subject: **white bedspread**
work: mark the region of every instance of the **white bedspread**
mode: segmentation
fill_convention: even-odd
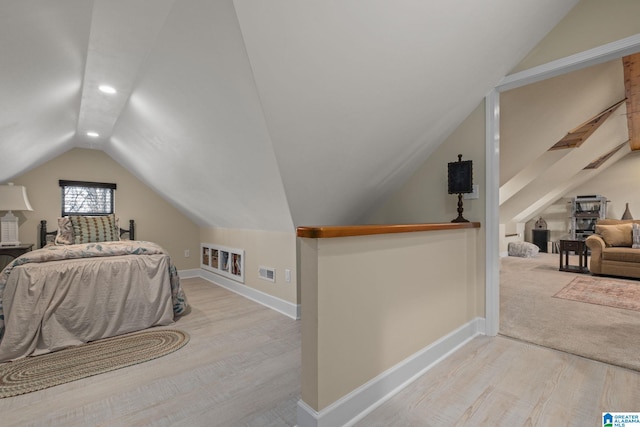
[[[142,255],[119,255],[60,260],[45,262],[16,263],[7,277],[2,296],[2,305],[4,313],[4,334],[0,343],[0,361],[14,360],[25,356],[45,353],[99,339],[144,329],[153,326],[173,323],[176,310],[172,294],[181,293],[184,304],[181,309],[187,306],[181,289],[172,289],[172,274],[175,270],[167,253],[146,253]]]

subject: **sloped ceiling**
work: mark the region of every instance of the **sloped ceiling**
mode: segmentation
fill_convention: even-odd
[[[620,101],[625,99],[625,86],[622,60],[619,59],[503,93],[501,99],[500,222],[506,225],[526,222],[534,218],[559,199],[566,196],[579,185],[593,178],[630,153],[626,104]],[[620,104],[589,137],[575,147],[548,151],[551,147],[566,136],[569,131],[597,116],[603,111],[616,104]],[[584,169],[593,162],[615,151],[596,169]]]
[[[298,225],[353,223],[403,182],[481,101],[484,95],[566,14],[578,0],[511,0],[436,2],[401,1],[177,0],[6,0],[0,3],[0,53],[2,58],[0,128],[0,181],[6,181],[76,146],[103,150],[202,226],[292,231]],[[110,97],[96,90],[99,84],[110,83],[118,92]],[[97,131],[100,137],[88,138],[86,131]]]

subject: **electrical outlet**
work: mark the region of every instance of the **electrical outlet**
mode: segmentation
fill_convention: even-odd
[[[184,250],[184,257],[187,258],[190,256],[190,252],[189,249],[185,249],[187,250]]]
[[[467,193],[463,194],[463,199],[467,200],[472,199],[479,199],[479,185],[477,184],[473,184],[472,187],[472,193]]]

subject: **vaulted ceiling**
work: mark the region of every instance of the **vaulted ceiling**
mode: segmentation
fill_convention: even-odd
[[[506,225],[526,222],[535,218],[547,208],[630,153],[631,149],[626,99],[624,62],[622,58],[506,92],[501,97],[500,222]]]
[[[171,0],[5,0],[0,3],[0,104],[0,182],[6,181],[74,147],[101,149],[202,226],[211,226],[288,231],[299,225],[352,223],[403,183],[482,100],[485,94],[514,67],[578,0],[413,1]],[[118,92],[110,95],[97,90],[100,84],[111,84]]]

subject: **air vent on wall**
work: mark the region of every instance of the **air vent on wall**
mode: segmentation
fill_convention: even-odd
[[[259,277],[265,280],[272,281],[270,282],[275,282],[275,270],[274,268],[266,267],[260,267],[259,270]]]

